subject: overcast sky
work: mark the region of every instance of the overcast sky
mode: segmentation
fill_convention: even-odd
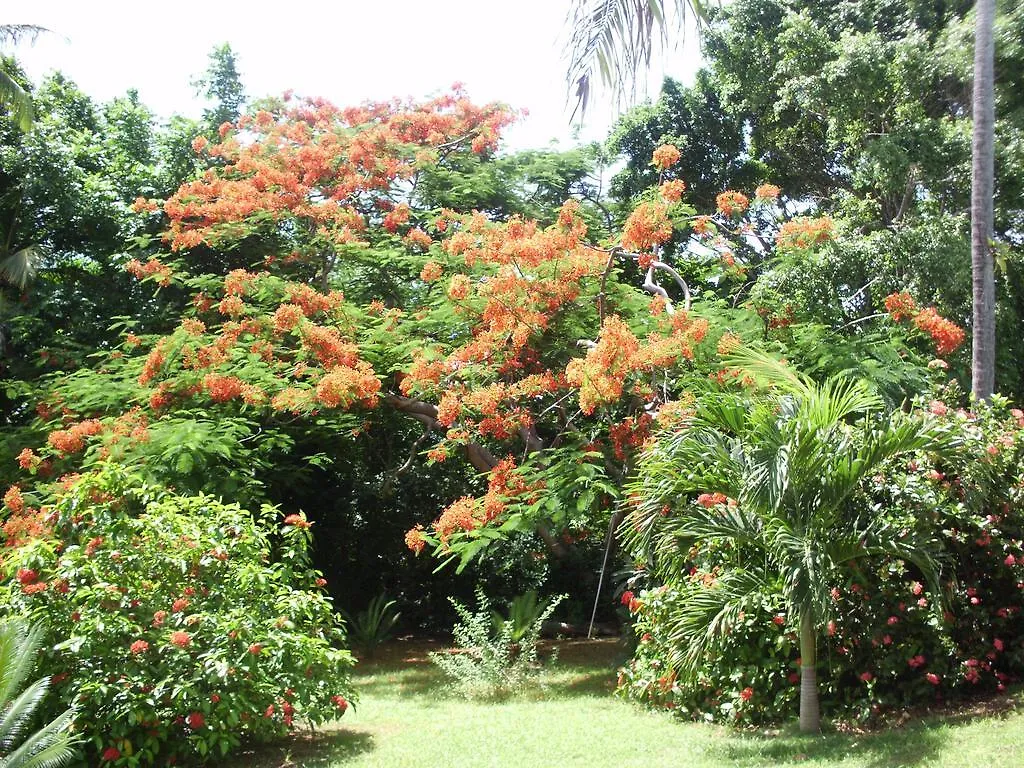
[[[34,81],[57,68],[99,102],[137,88],[142,101],[164,118],[175,112],[197,117],[202,109],[189,83],[206,68],[208,54],[214,46],[228,41],[235,52],[248,97],[278,95],[289,89],[304,95],[324,97],[341,106],[399,96],[424,97],[446,89],[456,81],[462,82],[476,102],[498,100],[529,111],[529,116],[507,134],[507,145],[516,148],[541,147],[556,139],[562,148],[574,145],[566,102],[562,43],[569,0],[515,0],[506,3],[481,0],[337,0],[333,2],[204,2],[150,3],[95,0],[35,0],[5,10],[3,23],[33,23],[54,31],[30,45],[23,43],[14,51]],[[649,88],[653,97],[664,74],[689,81],[698,63],[695,37],[689,34],[685,43],[656,63]],[[593,108],[581,133],[582,140],[603,139],[616,112],[606,100]]]

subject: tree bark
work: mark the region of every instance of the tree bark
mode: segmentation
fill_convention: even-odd
[[[991,246],[993,231],[994,159],[994,28],[995,0],[977,0],[973,100],[972,186],[971,205],[971,247],[973,315],[972,340],[972,392],[977,399],[986,400],[993,394],[995,384],[995,290],[993,257]]]
[[[801,676],[799,715],[799,725],[801,733],[820,733],[820,712],[816,673],[816,635],[813,618],[810,610],[805,609],[801,618],[800,628]]]

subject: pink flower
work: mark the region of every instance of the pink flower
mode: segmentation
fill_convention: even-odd
[[[1004,561],[1005,565],[1009,567],[1013,567],[1016,563],[1015,555],[1009,554]]]
[[[921,595],[923,591],[923,586],[920,582],[914,581],[912,584],[912,591],[914,595]]]
[[[933,685],[939,685],[941,678],[934,673],[927,673],[925,676],[927,681]]]
[[[1002,652],[1004,649],[1004,644],[1002,640],[996,637],[993,642],[993,646],[996,651]]]
[[[133,642],[130,647],[130,652],[135,655],[140,654],[146,652],[149,648],[149,642],[140,639]]]
[[[863,682],[869,682],[874,679],[872,672],[865,671],[860,674],[859,677]]]
[[[908,662],[909,666],[914,669],[918,668],[922,666],[926,663],[926,658],[922,655],[919,654],[911,658]]]
[[[899,623],[899,618],[895,616],[890,616],[887,621],[888,626],[893,626]]]

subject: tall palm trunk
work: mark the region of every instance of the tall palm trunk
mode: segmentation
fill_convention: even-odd
[[[990,244],[993,230],[994,162],[994,28],[995,0],[977,0],[973,100],[972,188],[971,205],[972,234],[971,241],[973,309],[972,391],[978,399],[988,399],[993,392],[995,384],[995,290],[993,257]]]
[[[799,710],[799,726],[802,733],[820,733],[820,713],[816,671],[816,634],[812,612],[808,609],[804,609],[800,624],[801,680]]]

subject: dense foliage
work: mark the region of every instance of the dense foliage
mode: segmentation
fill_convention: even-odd
[[[145,765],[172,758],[226,754],[244,741],[282,736],[297,722],[319,723],[342,715],[351,696],[346,676],[353,658],[340,648],[345,639],[308,557],[310,526],[299,514],[286,517],[268,506],[256,515],[206,496],[183,496],[146,485],[142,478],[113,467],[87,477],[67,479],[46,520],[41,522],[13,491],[6,496],[8,548],[18,543],[11,537],[16,522],[31,520],[43,529],[38,537],[5,552],[4,613],[45,622],[43,666],[57,693],[50,710],[74,704],[77,729],[90,744],[90,755],[118,765]]]

